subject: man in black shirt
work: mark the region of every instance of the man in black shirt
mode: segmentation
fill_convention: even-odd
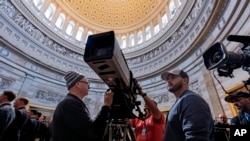
[[[65,75],[66,85],[69,91],[67,95],[58,105],[54,113],[52,127],[52,138],[56,141],[85,141],[83,140],[90,141],[101,141],[106,125],[106,121],[108,118],[110,107],[112,103],[113,99],[113,92],[106,92],[104,99],[104,104],[101,109],[100,113],[99,113],[94,121],[91,120],[88,109],[85,104],[82,100],[84,96],[88,95],[88,91],[90,87],[88,79],[83,75],[76,72],[70,71]]]

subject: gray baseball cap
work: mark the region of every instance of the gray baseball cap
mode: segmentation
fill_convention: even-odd
[[[166,80],[168,76],[168,75],[172,74],[173,75],[180,76],[180,77],[189,79],[189,77],[187,73],[182,70],[171,70],[173,71],[165,72],[161,75],[162,80]]]

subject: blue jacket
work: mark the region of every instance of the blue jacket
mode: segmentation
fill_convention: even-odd
[[[176,101],[175,103],[170,110],[167,117],[166,124],[166,128],[164,136],[164,141],[213,141],[214,124],[212,116],[210,110],[209,106],[203,98],[197,94],[189,90],[186,90]]]
[[[22,108],[15,109],[15,115],[16,115],[15,119],[6,130],[4,134],[3,139],[0,141],[19,141],[21,135],[20,134],[21,129],[22,129],[27,122],[29,118],[28,115],[27,111],[26,111],[25,107],[20,107]]]
[[[240,111],[238,115],[238,116],[233,117],[230,122],[232,126],[233,125],[250,125],[250,120],[247,120],[246,116],[245,118],[245,113],[242,111]]]
[[[12,107],[10,103],[3,103],[5,104],[1,104],[0,107],[0,141],[2,137],[4,133],[4,132],[10,125],[14,120],[15,118],[15,112],[13,107]]]

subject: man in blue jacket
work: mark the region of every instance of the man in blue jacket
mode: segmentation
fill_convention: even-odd
[[[214,122],[208,105],[204,99],[199,95],[188,89],[189,81],[189,77],[185,71],[181,70],[174,70],[170,72],[164,72],[161,76],[163,80],[167,81],[168,90],[174,94],[176,98],[176,101],[170,110],[167,117],[166,123],[166,127],[164,135],[164,141],[212,141],[213,139]]]
[[[104,104],[101,109],[101,110],[94,121],[91,120],[88,109],[82,100],[84,96],[88,95],[89,86],[89,82],[87,78],[83,75],[76,72],[70,71],[65,76],[66,84],[69,91],[67,95],[58,105],[54,113],[52,127],[52,138],[56,141],[101,141],[106,125],[106,121],[108,118],[109,111],[113,100],[113,92],[106,92],[104,99]]]

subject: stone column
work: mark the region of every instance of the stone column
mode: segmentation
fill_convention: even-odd
[[[162,18],[162,15],[160,14],[158,14],[157,19],[159,25],[160,31],[163,27]]]
[[[180,5],[179,1],[177,0],[173,0],[174,2],[175,8],[177,9]]]
[[[135,42],[134,46],[137,46],[138,44],[138,31],[136,29],[134,32],[134,44]]]
[[[224,113],[224,111],[221,103],[220,98],[217,91],[211,75],[209,71],[204,68],[202,68],[202,72],[204,79],[205,84],[204,82],[204,84],[206,87],[208,91],[209,89],[208,94],[212,104],[211,107],[212,105],[212,111],[214,111],[215,116],[220,115],[218,114]]]
[[[45,1],[40,10],[42,13],[46,13],[45,12],[51,3],[49,2],[51,1]]]
[[[76,35],[78,31],[79,27],[79,22],[75,21],[74,20],[75,24],[73,28],[72,34],[72,38],[76,38]]]
[[[166,8],[166,14],[169,22],[170,18],[171,20],[171,15],[169,5],[167,5]]]
[[[59,7],[57,7],[57,8],[54,15],[53,16],[51,21],[52,23],[56,23],[57,20],[59,16],[62,12],[61,8]]]
[[[66,18],[63,24],[62,31],[66,33],[66,30],[68,26],[69,22],[71,19],[69,15],[66,15]]]

